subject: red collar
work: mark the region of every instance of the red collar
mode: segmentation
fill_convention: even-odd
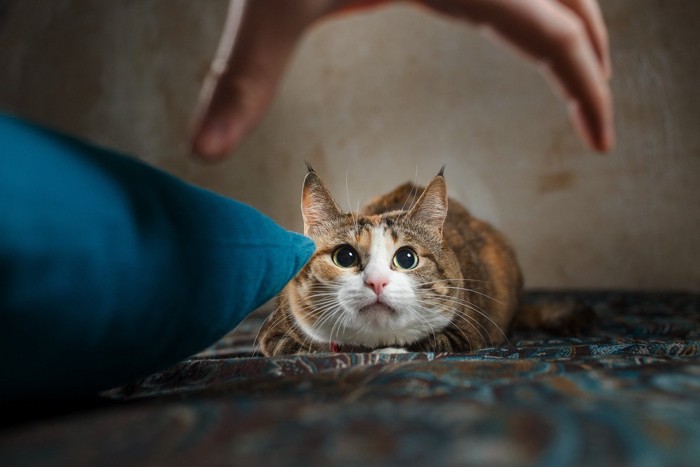
[[[335,342],[330,342],[329,344],[331,352],[336,353],[340,353],[341,351],[340,344],[339,344]]]

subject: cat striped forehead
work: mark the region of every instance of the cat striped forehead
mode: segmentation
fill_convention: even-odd
[[[351,213],[343,213],[318,175],[310,168],[304,180],[301,203],[302,215],[304,222],[304,234],[316,240],[327,240],[334,237],[339,241],[343,240],[337,237],[345,237],[351,239],[362,234],[366,230],[382,227],[391,234],[395,242],[399,239],[395,228],[409,234],[414,232],[418,234],[418,240],[428,240],[431,246],[441,243],[442,231],[447,211],[447,198],[445,181],[442,172],[432,180],[412,206],[406,211],[405,199],[402,207],[397,211],[390,211],[388,206],[379,212],[366,211],[366,215],[357,217]]]
[[[351,232],[358,238],[363,236],[367,232],[388,231],[395,243],[399,240],[399,235],[397,230],[393,228],[400,220],[398,219],[398,215],[391,217],[387,215],[363,216],[355,220],[353,229]]]
[[[383,215],[360,216],[348,213],[335,218],[333,222],[328,224],[314,232],[313,238],[318,242],[333,244],[338,244],[351,243],[359,246],[379,228],[384,231],[388,231],[395,242],[399,240],[399,233],[395,227],[399,221],[399,216]]]
[[[439,244],[433,236],[410,219],[405,211],[394,211],[389,213],[378,215],[359,216],[354,214],[345,214],[337,219],[332,227],[316,234],[314,239],[330,246],[349,243],[362,249],[368,248],[372,237],[380,233],[389,238],[395,243],[405,243],[418,244],[430,248],[439,248]]]

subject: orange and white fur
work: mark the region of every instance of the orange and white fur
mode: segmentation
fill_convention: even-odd
[[[316,172],[310,167],[304,182],[302,204],[305,234],[315,241],[317,250],[308,263],[279,295],[276,309],[265,322],[260,332],[260,349],[269,356],[309,352],[347,351],[402,352],[410,351],[465,352],[500,344],[506,340],[506,332],[519,309],[522,278],[514,253],[504,236],[487,223],[472,217],[466,209],[453,199],[448,199],[446,182],[442,170],[424,189],[409,183],[373,200],[357,214],[342,212]]]

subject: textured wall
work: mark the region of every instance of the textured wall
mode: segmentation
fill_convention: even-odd
[[[613,155],[597,155],[586,150],[569,128],[564,109],[537,71],[471,29],[400,6],[319,24],[303,39],[267,118],[227,162],[212,167],[189,160],[185,134],[198,89],[214,51],[226,8],[226,1],[6,0],[0,26],[0,108],[44,122],[128,152],[198,184],[252,204],[289,228],[301,229],[298,202],[305,158],[312,162],[344,206],[352,206],[411,178],[424,183],[446,162],[450,194],[509,234],[519,254],[529,286],[700,289],[700,94],[696,88],[700,59],[700,3],[695,0],[613,0],[602,2],[611,33],[618,144]]]

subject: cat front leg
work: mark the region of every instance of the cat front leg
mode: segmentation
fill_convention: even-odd
[[[259,333],[260,339],[260,349],[264,355],[269,357],[307,353],[328,351],[326,347],[321,344],[314,341],[303,333],[293,321],[285,309],[277,309],[264,323]]]
[[[477,350],[484,347],[480,339],[468,339],[460,330],[448,328],[442,331],[431,334],[425,338],[417,342],[407,346],[408,351],[417,352],[451,353],[458,352],[462,353]]]
[[[276,356],[291,355],[304,352],[301,343],[289,336],[266,336],[261,341],[261,350],[265,356]]]

